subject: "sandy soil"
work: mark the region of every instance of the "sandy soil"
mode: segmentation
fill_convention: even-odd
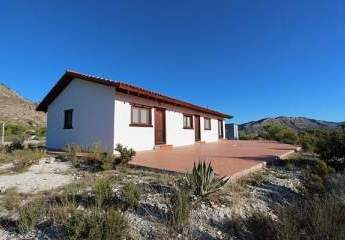
[[[16,173],[8,174],[4,174],[0,175],[0,192],[4,192],[7,188],[16,187],[18,192],[29,193],[36,192],[53,189],[67,184],[73,181],[73,177],[69,174],[63,174],[67,171],[71,169],[71,164],[67,162],[59,162],[52,158],[47,158],[41,160],[39,164],[31,166],[28,170],[22,173],[14,174]],[[7,164],[4,168],[8,168],[10,166]]]

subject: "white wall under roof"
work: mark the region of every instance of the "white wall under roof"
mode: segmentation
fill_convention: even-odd
[[[62,149],[68,144],[74,144],[86,146],[90,146],[96,143],[100,144],[103,150],[112,152],[114,144],[114,96],[115,90],[110,87],[101,85],[78,79],[73,79],[70,83],[48,107],[47,118],[47,147],[51,149]],[[73,129],[64,129],[64,110],[68,109],[73,109]]]
[[[115,124],[114,133],[115,139],[114,144],[120,143],[126,146],[129,146],[137,151],[144,150],[152,150],[155,145],[154,125],[155,121],[154,107],[155,107],[166,108],[166,144],[176,146],[190,145],[195,143],[195,129],[183,129],[183,114],[201,115],[200,119],[201,141],[210,142],[218,141],[218,119],[214,116],[198,112],[188,109],[160,103],[140,97],[129,95],[117,92],[115,95]],[[151,111],[152,113],[152,121],[153,127],[136,127],[130,126],[131,116],[131,104],[138,104],[153,107]],[[211,118],[211,130],[204,130],[204,117],[208,117]],[[225,128],[223,126],[223,133]]]
[[[183,129],[183,114],[200,115],[200,121],[201,141],[213,142],[218,140],[218,118],[209,114],[205,114],[185,108],[159,103],[155,101],[139,97],[116,92],[114,88],[78,79],[74,79],[56,98],[48,107],[47,147],[51,149],[61,149],[68,144],[75,144],[85,146],[90,146],[96,143],[100,144],[103,150],[104,150],[112,153],[117,143],[133,148],[137,151],[146,150],[152,150],[155,145],[155,137],[154,126],[155,120],[154,107],[166,108],[166,144],[176,146],[190,145],[195,143],[195,129]],[[152,107],[152,127],[136,127],[130,126],[131,120],[131,104],[133,103],[144,105]],[[68,109],[73,109],[73,129],[64,129],[64,111]],[[204,130],[204,117],[211,118],[211,130]]]

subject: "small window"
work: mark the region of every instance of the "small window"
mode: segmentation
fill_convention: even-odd
[[[72,129],[73,127],[72,122],[73,124],[73,109],[68,109],[70,110],[65,110],[64,113],[64,129]]]
[[[184,115],[183,118],[183,128],[186,129],[192,129],[193,127],[193,116],[189,115]]]
[[[136,106],[132,106],[131,111],[131,126],[152,126],[151,119],[151,108],[147,107]]]
[[[209,118],[204,118],[204,129],[207,130],[211,130],[211,119]]]

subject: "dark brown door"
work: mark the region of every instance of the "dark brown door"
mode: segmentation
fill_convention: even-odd
[[[195,122],[195,141],[199,141],[201,140],[200,125],[200,116],[194,116]]]
[[[224,133],[223,128],[223,121],[222,120],[218,120],[218,132],[219,138],[224,138],[224,134],[222,133]]]
[[[158,145],[164,144],[166,143],[166,139],[165,122],[165,109],[161,109],[157,108],[155,110],[155,144]]]

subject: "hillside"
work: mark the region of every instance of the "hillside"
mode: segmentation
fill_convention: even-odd
[[[266,118],[256,121],[249,122],[239,125],[239,130],[247,134],[251,134],[255,135],[259,133],[263,128],[263,126],[270,124],[280,124],[288,127],[298,132],[307,130],[312,129],[332,129],[339,128],[341,123],[324,121],[320,120],[311,119],[303,117],[285,117],[281,117],[273,118]]]
[[[17,123],[26,125],[31,126],[44,126],[46,119],[45,113],[35,111],[36,105],[32,102],[24,98],[8,87],[0,82],[0,122],[4,121],[13,123]]]

